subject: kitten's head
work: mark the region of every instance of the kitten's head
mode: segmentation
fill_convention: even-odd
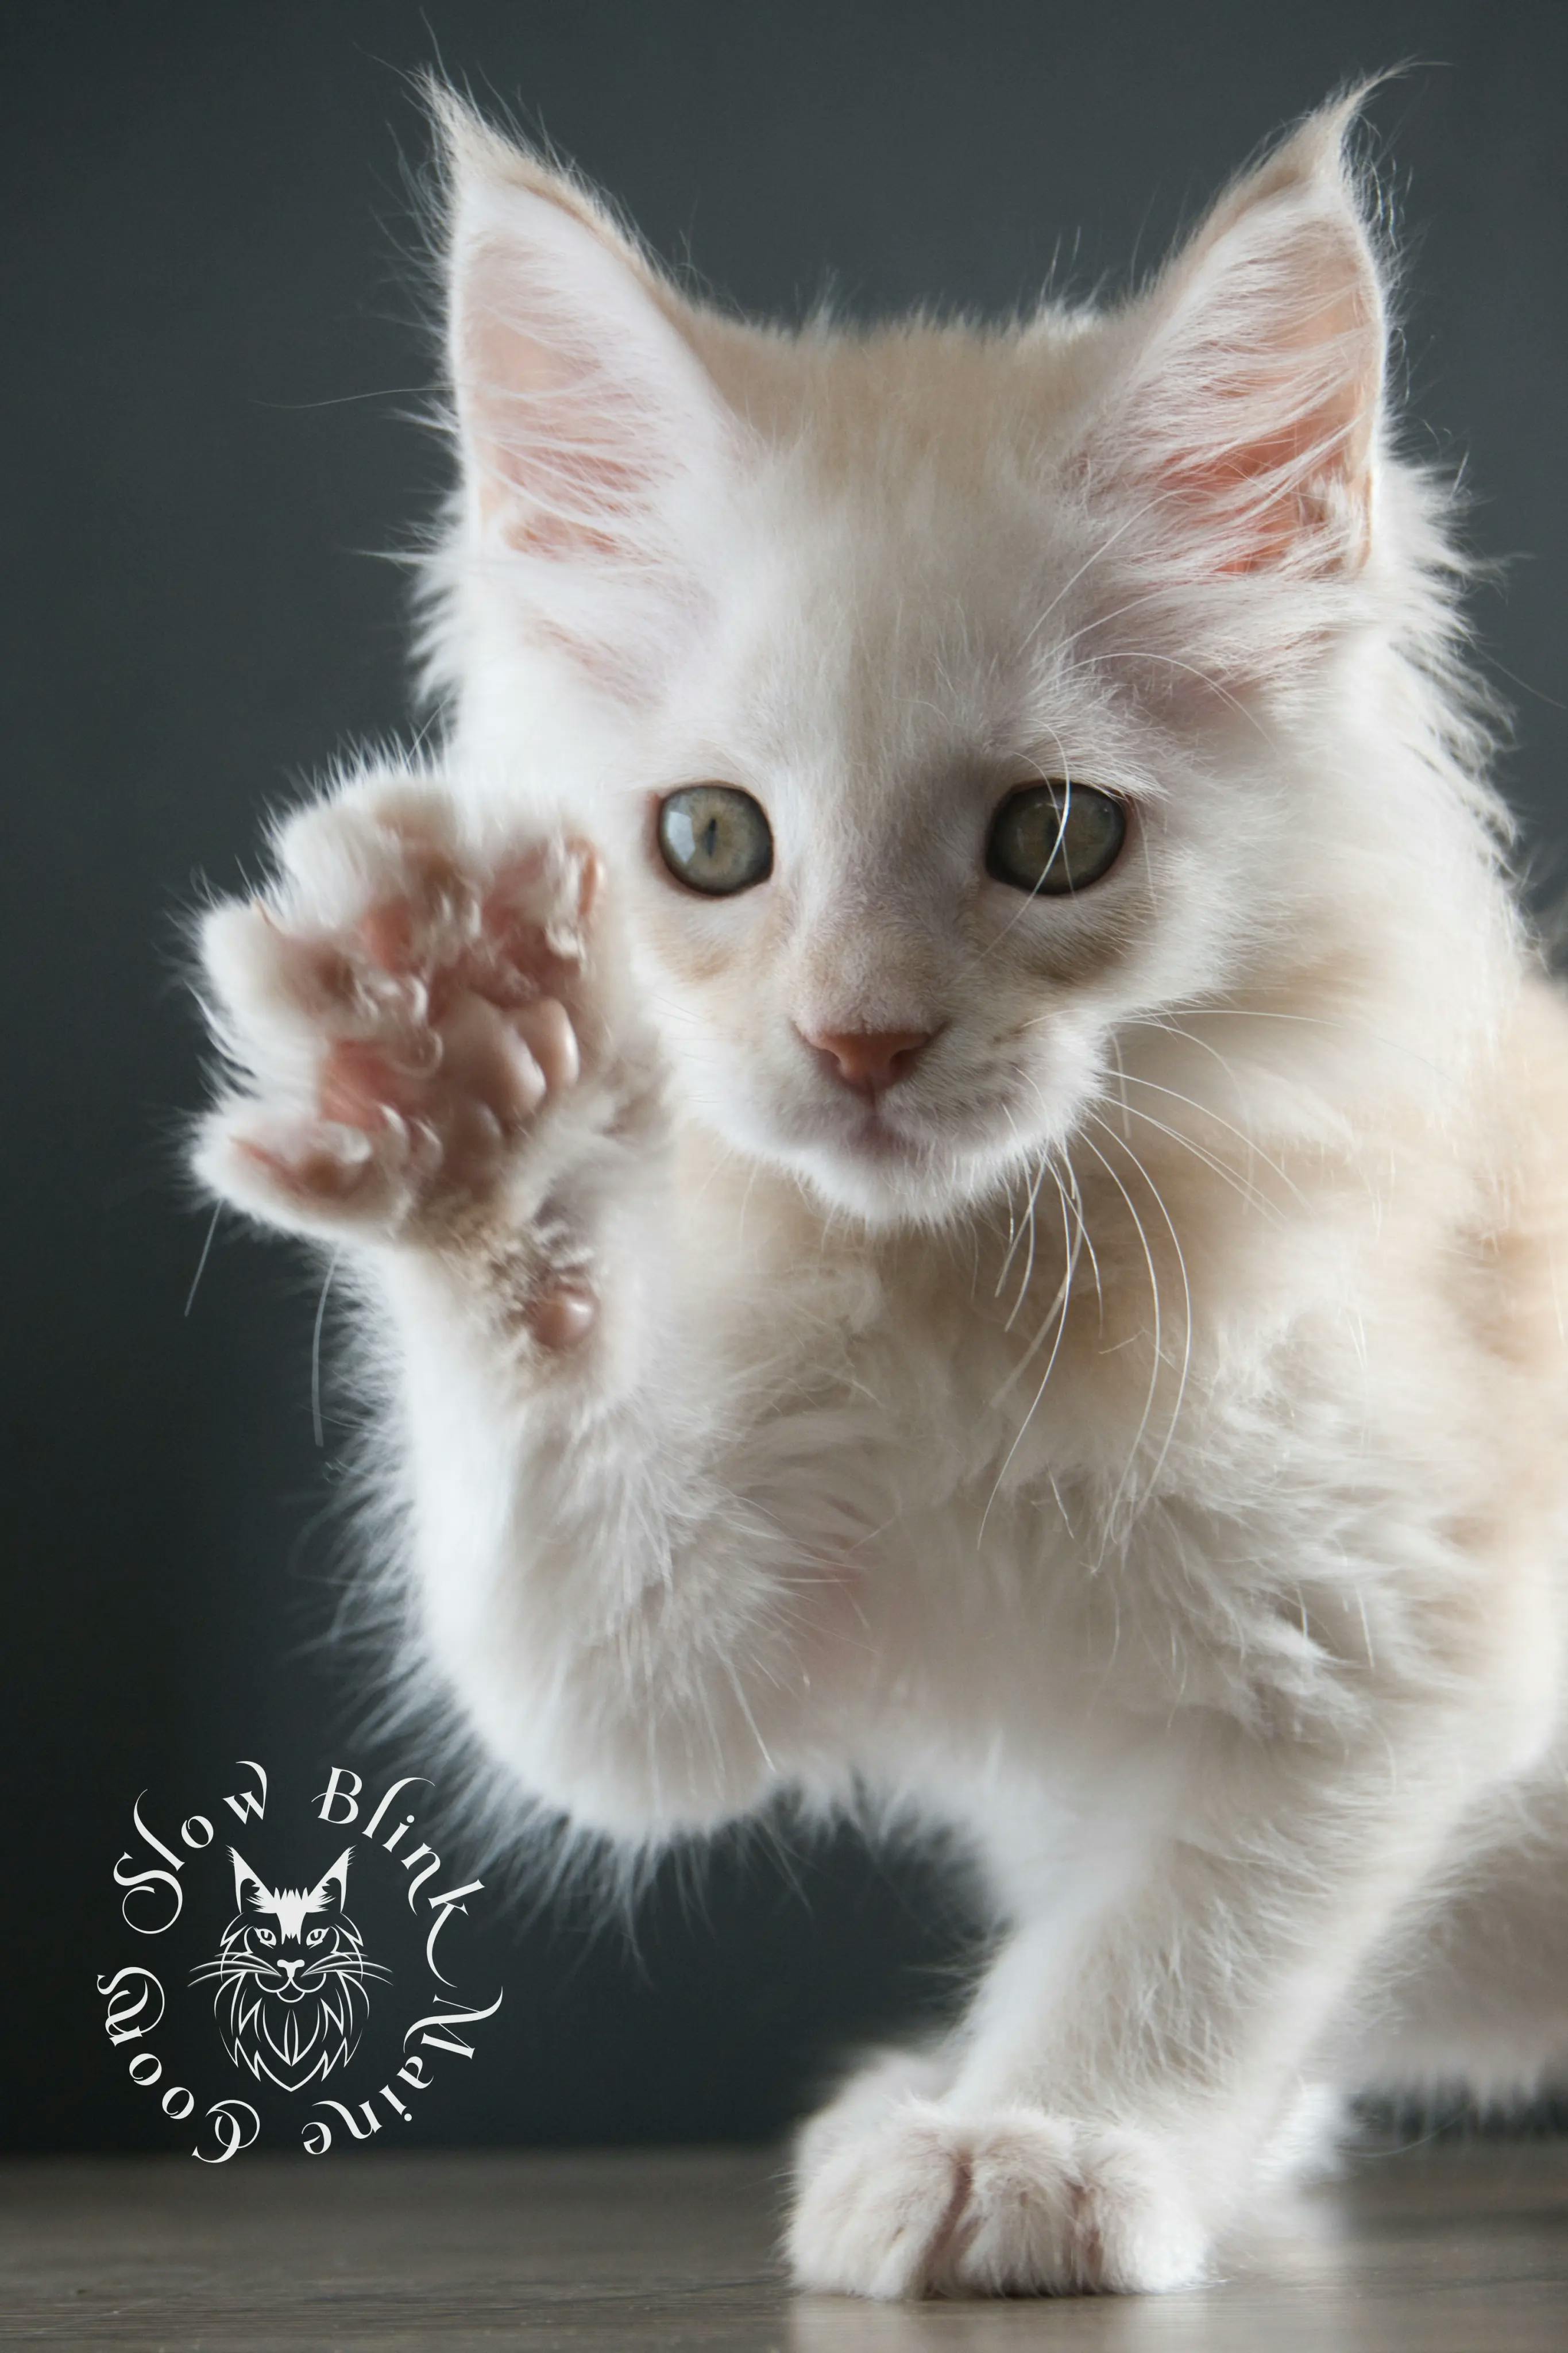
[[[1389,649],[1441,628],[1426,558],[1437,546],[1417,489],[1382,448],[1384,290],[1342,153],[1349,107],[1319,115],[1228,195],[1147,291],[1109,314],[1053,309],[994,330],[918,320],[868,331],[754,329],[687,299],[580,189],[451,107],[450,355],[464,470],[436,653],[471,752],[583,801],[621,875],[647,997],[689,1105],[730,1144],[804,1176],[828,1203],[874,1220],[940,1218],[1000,1185],[1085,1122],[1128,1042],[1178,1009],[1265,987],[1283,1005],[1302,976],[1353,961],[1412,879],[1417,793],[1394,758],[1367,792],[1368,734],[1421,736],[1385,672]],[[1456,862],[1447,819],[1426,825],[1435,871]]]

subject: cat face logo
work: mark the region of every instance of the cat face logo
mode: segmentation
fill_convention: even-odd
[[[390,1978],[390,1971],[364,1957],[361,1934],[345,1911],[350,1847],[310,1890],[270,1889],[232,1847],[236,1913],[221,1938],[217,1957],[193,1971],[191,1983],[215,1983],[215,2011],[228,2055],[235,2064],[289,2093],[328,2077],[353,2057],[368,2018],[370,1980]]]

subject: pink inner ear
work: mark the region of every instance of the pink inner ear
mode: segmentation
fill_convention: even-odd
[[[616,376],[548,284],[532,277],[517,255],[502,249],[476,256],[468,277],[459,385],[479,467],[480,509],[519,552],[552,558],[625,559],[635,544],[637,524],[668,468],[658,458],[655,417],[635,383]]]
[[[1375,295],[1361,252],[1341,225],[1319,222],[1296,236],[1211,269],[1211,284],[1193,291],[1194,313],[1162,338],[1151,379],[1134,398],[1133,433],[1143,406],[1144,470],[1168,488],[1206,543],[1205,568],[1227,575],[1263,570],[1305,556],[1314,568],[1353,568],[1365,554],[1370,522],[1371,457],[1382,365],[1382,330]]]
[[[1254,433],[1221,448],[1174,458],[1161,470],[1173,491],[1197,510],[1233,522],[1215,555],[1215,568],[1222,573],[1243,574],[1282,564],[1302,541],[1353,505],[1364,520],[1366,509],[1362,472],[1351,446],[1356,422],[1353,408],[1347,418],[1332,402],[1267,433]]]

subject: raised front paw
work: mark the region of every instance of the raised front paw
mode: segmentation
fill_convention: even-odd
[[[1190,2284],[1203,2274],[1208,2239],[1176,2158],[1150,2135],[1113,2126],[1084,2124],[1024,2105],[970,2116],[954,2115],[941,2102],[909,2097],[841,2132],[807,2131],[787,2244],[795,2279],[803,2288],[883,2298],[1170,2289]]]
[[[202,950],[214,1029],[239,1082],[203,1122],[195,1156],[198,1173],[217,1192],[272,1224],[332,1238],[443,1237],[494,1212],[517,1221],[538,1213],[550,1170],[549,1140],[571,1145],[573,1100],[596,1090],[599,1125],[614,1121],[616,1061],[595,937],[601,866],[588,844],[559,836],[481,834],[442,786],[391,772],[366,776],[340,797],[299,813],[279,835],[279,877],[264,898],[218,906],[203,924]]]

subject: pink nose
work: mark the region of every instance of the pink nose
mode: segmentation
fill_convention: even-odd
[[[813,1050],[832,1065],[839,1080],[859,1092],[871,1093],[892,1085],[908,1075],[934,1031],[836,1032],[800,1032]]]

